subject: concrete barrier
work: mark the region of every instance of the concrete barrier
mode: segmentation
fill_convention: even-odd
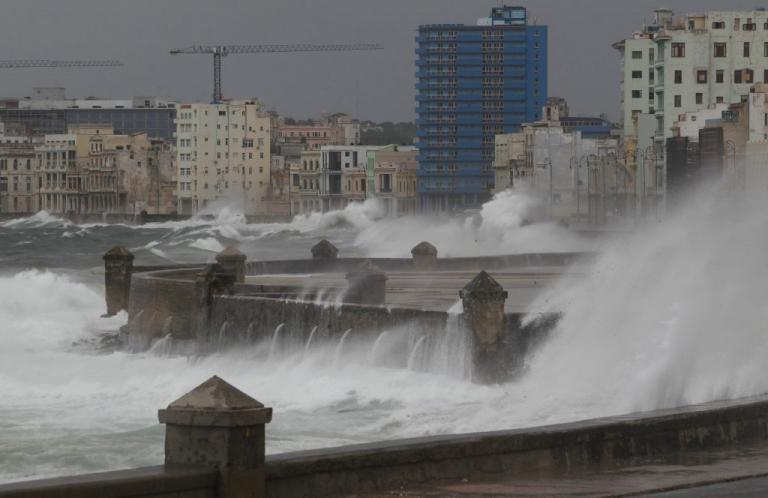
[[[715,449],[732,445],[758,443],[768,439],[768,396],[730,401],[540,427],[470,434],[437,436],[264,456],[264,425],[271,420],[271,410],[218,378],[212,378],[160,411],[160,420],[166,423],[166,466],[0,485],[0,498],[116,498],[120,497],[175,498],[293,498],[338,496],[391,489],[443,479],[539,477],[614,468],[674,452]]]

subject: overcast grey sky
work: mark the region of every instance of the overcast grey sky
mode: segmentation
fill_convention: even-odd
[[[234,43],[322,43],[377,42],[386,47],[384,51],[317,54],[232,55],[224,60],[224,94],[228,97],[257,97],[286,116],[311,117],[326,111],[338,111],[377,121],[414,119],[415,32],[419,23],[473,23],[500,2],[493,0],[2,0],[0,20],[0,59],[39,58],[118,58],[126,64],[118,69],[0,70],[0,96],[29,96],[32,86],[65,86],[71,96],[123,97],[137,95],[154,95],[192,101],[210,100],[212,61],[208,55],[170,57],[167,50],[195,44]],[[584,0],[519,0],[506,3],[526,6],[537,23],[550,25],[549,94],[567,97],[573,111],[583,114],[618,113],[619,58],[610,45],[652,17],[653,8],[668,7],[685,12],[718,9],[751,9],[762,4],[757,0]]]

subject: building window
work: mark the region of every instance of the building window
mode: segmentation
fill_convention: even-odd
[[[632,71],[632,78],[635,79],[641,79],[642,77],[642,71]]]
[[[682,107],[682,96],[680,95],[675,95],[674,98],[674,107],[678,108]]]
[[[716,99],[716,103],[724,103],[724,97],[720,96],[719,95]]]
[[[768,42],[764,42],[764,57],[768,57]]]
[[[632,51],[632,59],[638,60],[642,59],[643,55],[643,52],[641,51]]]
[[[695,98],[696,104],[698,105],[702,105],[703,103],[703,93],[696,93]]]
[[[743,77],[744,83],[750,84],[754,83],[754,70],[750,69],[747,69],[743,70]]]
[[[727,43],[723,42],[718,42],[714,43],[714,57],[719,58],[723,58],[727,57]]]
[[[676,42],[671,44],[671,51],[672,57],[678,58],[685,57],[685,43]]]
[[[724,70],[716,70],[716,83],[724,83]]]
[[[712,29],[725,29],[725,22],[723,21],[716,21],[712,23]]]
[[[674,73],[674,83],[677,84],[682,84],[682,71],[680,70],[675,70]]]
[[[767,69],[765,70],[764,71],[764,76],[763,81],[764,83],[768,83],[768,69]]]
[[[734,73],[734,77],[733,82],[736,84],[741,84],[742,82],[742,71],[740,70],[735,70]]]
[[[697,73],[697,83],[702,84],[703,84],[707,83],[708,79],[708,72],[705,70],[698,70]]]
[[[642,98],[642,91],[640,90],[632,90],[632,98]]]
[[[743,47],[743,57],[748,58],[749,56],[750,58],[751,48],[750,42],[744,42]]]

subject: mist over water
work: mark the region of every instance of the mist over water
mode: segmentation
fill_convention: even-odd
[[[143,354],[97,354],[94,344],[102,330],[115,330],[128,319],[123,315],[103,320],[104,302],[100,279],[101,254],[112,245],[127,245],[142,262],[211,260],[219,246],[236,244],[253,259],[305,258],[313,242],[326,236],[341,248],[342,254],[404,256],[422,239],[436,244],[443,256],[591,249],[594,245],[553,224],[527,224],[531,200],[505,193],[484,206],[479,213],[458,219],[385,219],[374,203],[354,205],[343,211],[299,217],[289,223],[248,225],[238,213],[222,210],[214,220],[198,219],[138,227],[71,224],[45,214],[0,225],[0,432],[0,481],[156,464],[162,461],[162,427],[157,425],[156,411],[215,373],[276,410],[268,431],[268,453],[404,437],[523,427],[758,394],[768,391],[768,325],[768,209],[765,200],[726,200],[715,190],[706,190],[664,222],[652,222],[639,232],[603,242],[602,255],[583,279],[561,284],[542,297],[536,308],[564,313],[555,333],[531,358],[525,375],[512,383],[482,387],[468,383],[455,365],[464,345],[452,339],[441,349],[426,353],[418,330],[382,330],[375,339],[357,340],[353,330],[343,343],[318,341],[297,346],[273,340],[204,357],[168,355],[161,347]]]

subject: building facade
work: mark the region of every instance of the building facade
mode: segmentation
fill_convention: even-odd
[[[704,109],[717,104],[733,104],[746,100],[751,86],[756,83],[768,81],[768,14],[765,10],[743,11],[714,11],[703,14],[676,15],[672,10],[656,10],[654,23],[641,29],[630,38],[613,44],[622,56],[623,118],[625,133],[632,131],[632,115],[647,113],[655,115],[657,122],[656,136],[659,142],[676,134],[672,128],[679,115]]]
[[[300,158],[290,163],[291,185],[290,192],[291,210],[291,214],[302,214],[322,211],[322,203],[320,195],[321,161],[321,152],[318,150],[309,150],[301,153]]]
[[[271,164],[270,141],[270,119],[262,111],[261,103],[255,101],[229,101],[219,104],[180,104],[176,122],[177,133],[178,201],[178,212],[182,214],[195,214],[205,209],[214,202],[227,204],[249,216],[266,216]]]
[[[380,146],[341,146],[334,145],[321,147],[320,179],[320,193],[322,212],[341,209],[351,202],[360,201],[367,199],[367,177],[368,153],[380,149]]]
[[[0,136],[0,213],[32,213],[35,205],[34,198],[34,175],[35,153],[35,142],[32,137],[6,136],[3,132]]]
[[[415,147],[391,145],[368,153],[369,157],[367,171],[367,198],[378,199],[385,214],[389,216],[402,216],[415,214],[417,210],[417,172],[418,166],[417,157],[418,151]]]
[[[417,132],[419,152],[418,188],[421,211],[447,211],[480,204],[488,199],[494,186],[493,164],[495,135],[519,131],[521,124],[538,120],[547,99],[547,27],[529,23],[525,7],[504,7],[493,8],[490,17],[478,20],[477,25],[437,24],[420,26],[417,38]]]
[[[112,127],[116,134],[129,135],[146,131],[149,137],[173,141],[175,128],[176,103],[155,97],[135,97],[127,99],[104,99],[92,97],[81,99],[68,99],[63,88],[35,88],[32,98],[10,98],[0,99],[0,122],[18,124],[23,126],[29,134],[39,135],[54,134],[66,134],[69,127],[80,125],[99,125]]]

